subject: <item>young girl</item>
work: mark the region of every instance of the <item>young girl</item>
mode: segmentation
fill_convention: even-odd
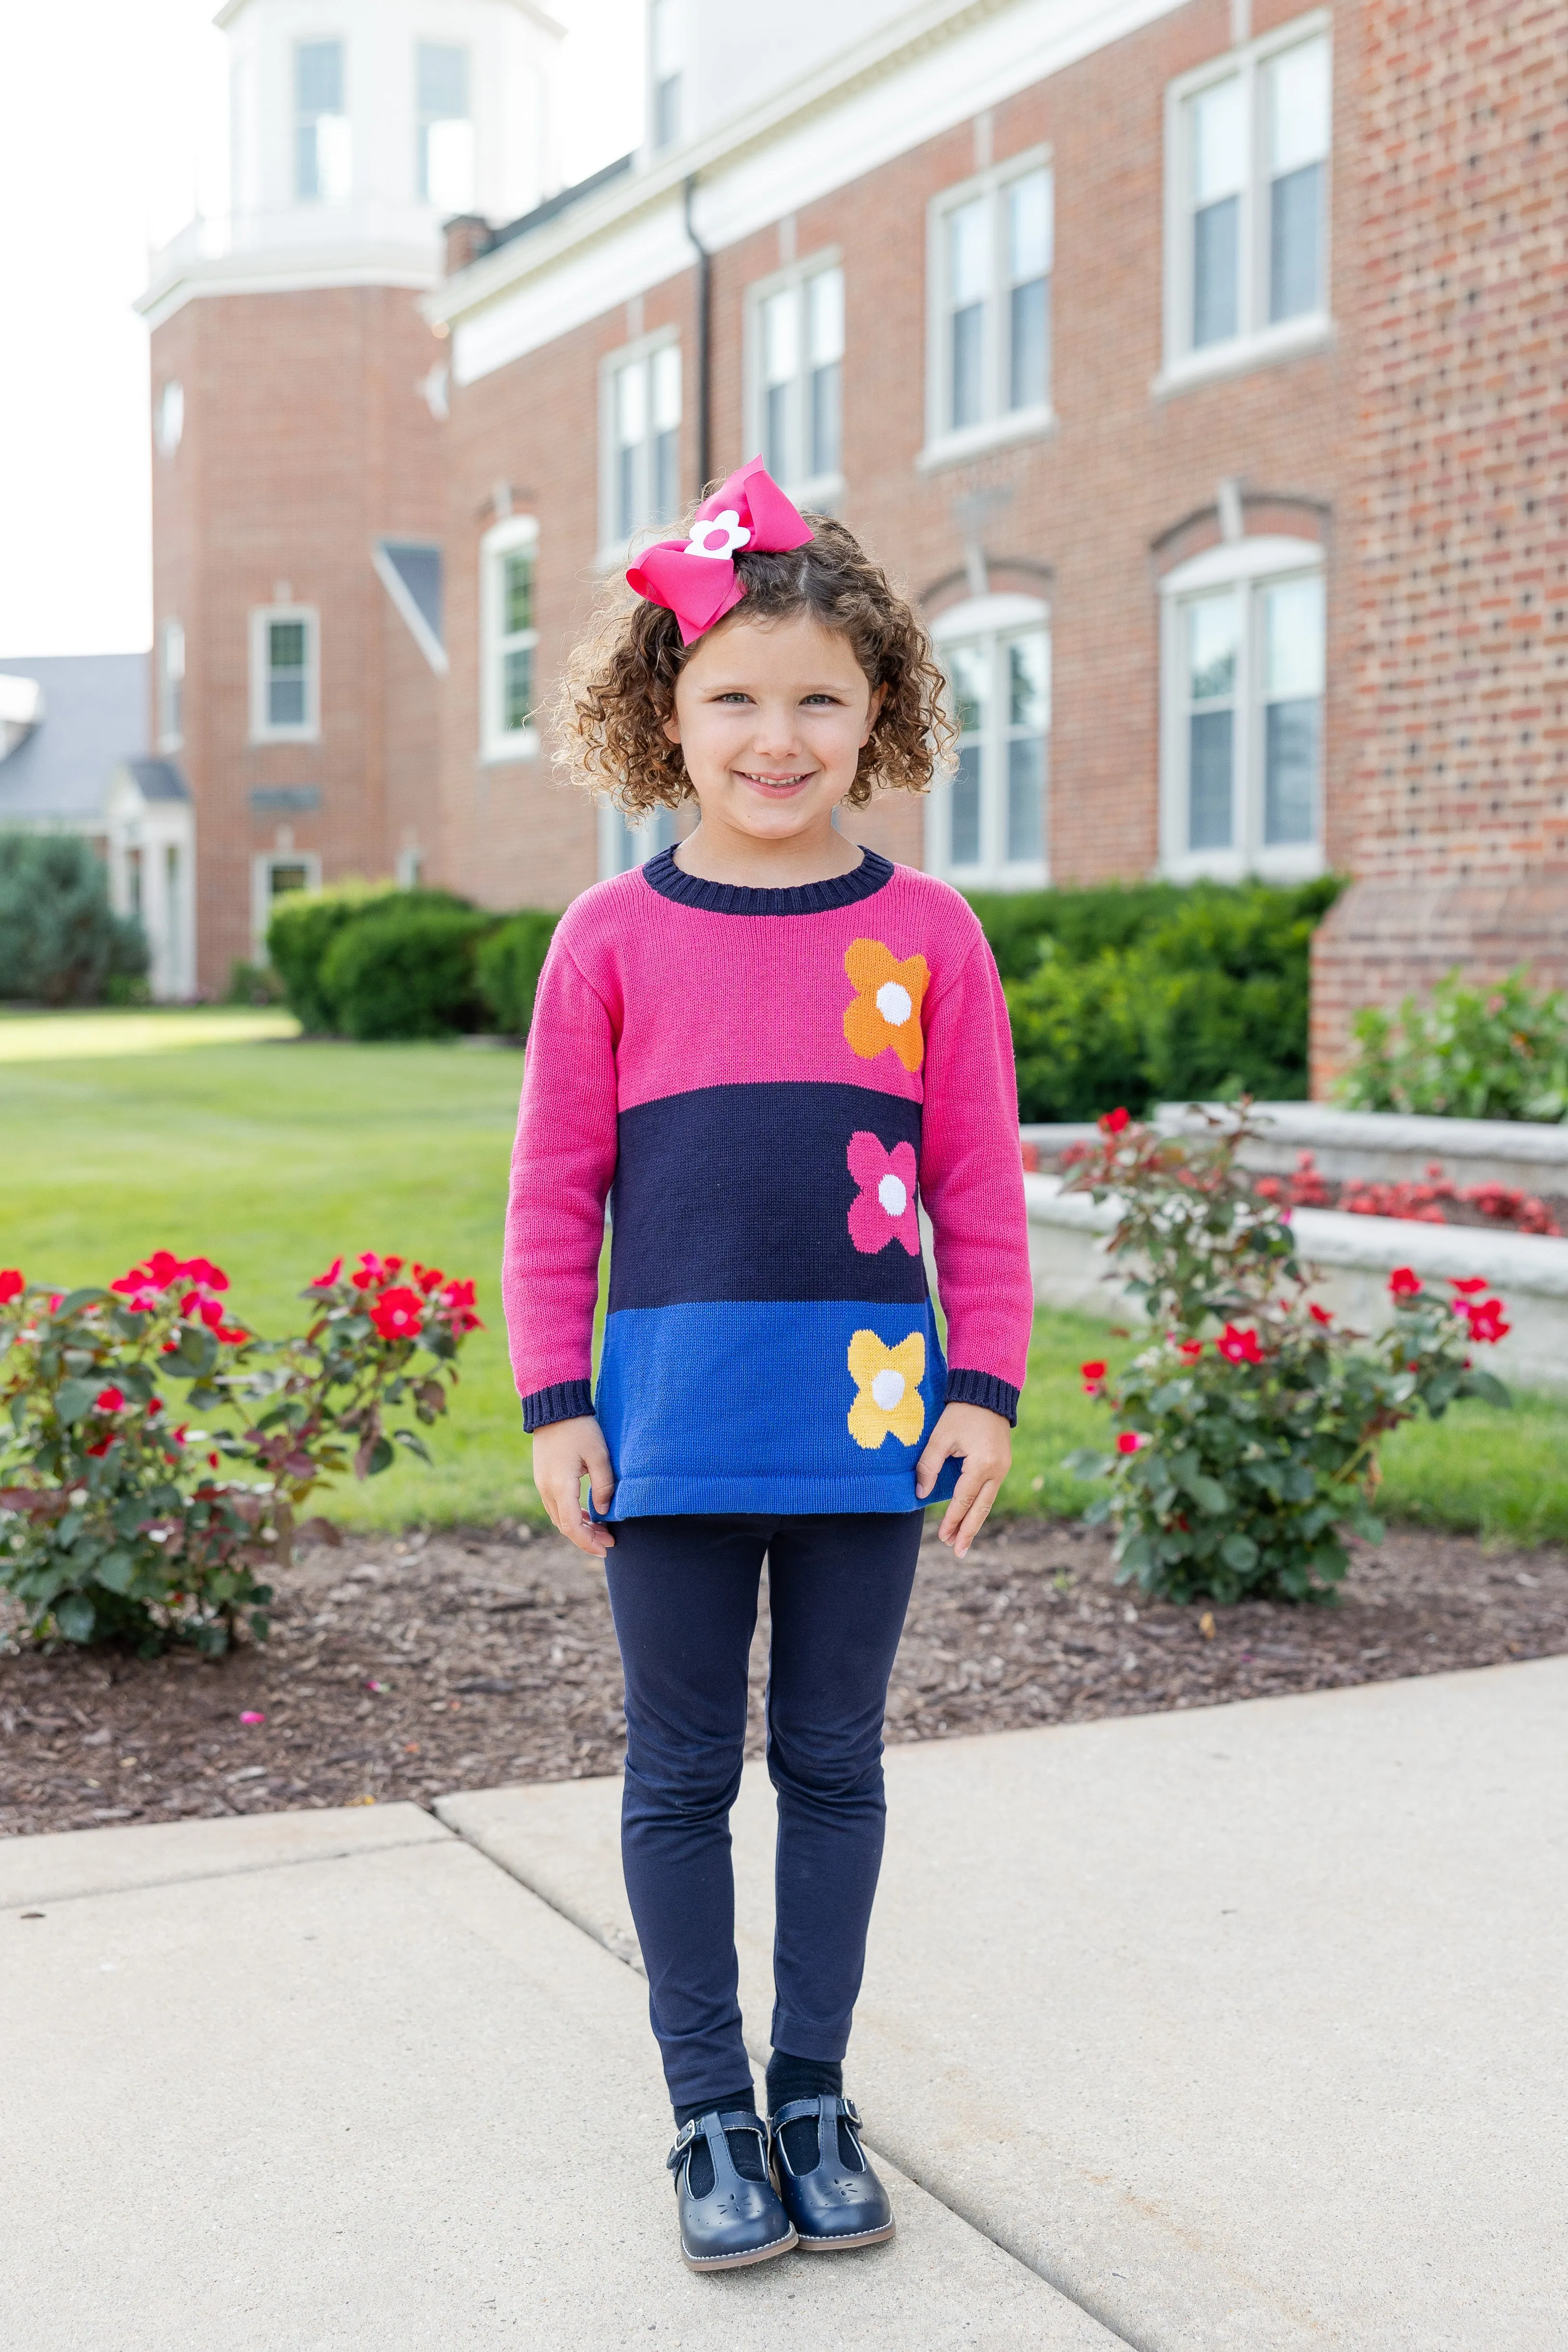
[[[929,645],[915,614],[840,521],[800,515],[757,461],[699,506],[689,537],[650,549],[627,576],[637,594],[575,656],[561,699],[563,753],[576,778],[636,815],[695,800],[701,821],[677,847],[584,893],[562,917],[538,989],[513,1166],[504,1278],[511,1354],[540,1496],[559,1532],[603,1559],[627,1690],[622,1856],[678,2137],[672,2151],[683,2256],[701,2271],[881,2241],[894,2230],[887,2193],[864,2158],[841,2074],[883,1841],[883,1712],[929,1501],[950,1497],[939,1535],[965,1556],[1007,1472],[1032,1310],[1010,1035],[996,969],[974,914],[950,887],[854,845],[833,823],[880,788],[925,790],[946,725]],[[728,1818],[742,1771],[750,1645],[765,1555],[772,1609],[766,1754],[778,1799],[776,1983],[765,2126],[758,2114],[738,2005]],[[607,1195],[613,1233],[598,1395],[590,1361]],[[922,1256],[918,1203],[929,1212],[950,1359],[945,1364]]]

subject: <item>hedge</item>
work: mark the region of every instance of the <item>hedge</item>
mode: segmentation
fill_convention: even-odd
[[[1276,1100],[1304,1097],[1308,1080],[1309,953],[1312,932],[1343,884],[1330,876],[1296,887],[1156,885],[1032,893],[1012,900],[978,896],[974,902],[998,958],[1012,1019],[1022,1118],[1031,1121],[1085,1120],[1119,1103],[1137,1113],[1157,1101],[1249,1094]]]
[[[147,944],[139,923],[114,914],[109,900],[107,868],[88,842],[75,834],[43,834],[16,830],[0,834],[0,998],[22,998],[57,1006],[130,1000],[141,993],[149,961]]]
[[[436,1038],[480,1027],[485,1013],[475,966],[479,942],[496,927],[496,917],[459,906],[432,903],[421,894],[402,893],[340,929],[322,964],[319,984],[342,1032],[361,1042],[410,1038]]]
[[[329,1034],[345,1028],[344,1017],[326,975],[327,961],[338,939],[361,919],[399,907],[432,907],[467,911],[470,902],[441,890],[402,890],[394,883],[352,879],[318,890],[289,893],[273,909],[267,933],[267,961],[281,980],[288,1005],[307,1032]]]
[[[479,992],[499,1032],[526,1038],[531,1023],[538,982],[559,915],[552,911],[528,908],[511,916],[480,943],[476,962]]]

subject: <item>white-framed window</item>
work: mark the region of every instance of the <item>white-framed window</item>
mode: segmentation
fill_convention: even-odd
[[[182,622],[170,616],[162,623],[158,643],[158,731],[159,750],[165,752],[180,749],[183,743],[183,697],[185,670],[185,635]]]
[[[1177,567],[1162,581],[1162,866],[1175,877],[1302,879],[1322,869],[1322,765],[1326,649],[1323,550],[1318,543],[1291,538],[1262,536],[1220,544]]]
[[[345,100],[345,49],[342,40],[298,42],[294,51],[295,97],[294,191],[298,201],[340,204],[349,200],[352,177],[351,132]]]
[[[601,548],[616,556],[638,532],[674,524],[681,511],[680,430],[682,416],[682,376],[679,341],[674,332],[664,332],[624,349],[605,363],[601,387]]]
[[[474,201],[475,131],[470,111],[469,53],[465,47],[420,41],[416,46],[416,188],[418,198],[448,216],[469,212]]]
[[[1317,14],[1250,44],[1171,84],[1166,104],[1166,383],[1176,383],[1289,352],[1322,340],[1328,331],[1328,167],[1332,140],[1332,53],[1326,16]]]
[[[656,152],[674,144],[681,137],[684,53],[684,0],[650,0],[648,18],[649,113],[650,143]]]
[[[748,446],[759,449],[769,472],[799,502],[820,507],[831,502],[842,489],[841,421],[844,324],[844,276],[835,252],[815,256],[750,288],[747,299]]]
[[[264,961],[267,930],[274,907],[282,897],[302,890],[320,888],[322,877],[320,855],[288,849],[262,853],[252,857],[252,916],[251,926],[253,960]]]
[[[926,865],[964,887],[1008,889],[1038,887],[1047,879],[1046,802],[1051,712],[1051,654],[1048,606],[1026,594],[995,593],[974,598],[938,614],[931,629],[948,682],[949,708],[959,732],[955,770],[927,798]]]
[[[925,466],[956,461],[977,449],[1037,434],[1051,425],[1051,280],[1053,258],[1053,177],[1048,153],[1039,149],[945,192],[931,205],[928,223],[928,423]]]
[[[481,542],[481,720],[483,756],[489,761],[535,757],[539,744],[534,716],[537,698],[537,519],[518,514],[494,525]]]
[[[252,741],[315,741],[319,738],[319,621],[316,608],[298,604],[276,604],[254,609],[251,615],[250,735]]]
[[[653,810],[639,825],[633,826],[621,811],[611,803],[601,802],[599,813],[599,871],[601,879],[630,870],[673,845],[680,837],[676,812],[664,807]]]

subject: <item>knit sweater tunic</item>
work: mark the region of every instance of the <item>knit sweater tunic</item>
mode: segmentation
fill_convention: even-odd
[[[686,876],[667,853],[580,896],[561,919],[538,984],[513,1159],[503,1278],[512,1363],[528,1430],[597,1411],[618,1482],[609,1516],[892,1512],[915,1509],[914,1468],[945,1399],[967,1401],[1015,1419],[1031,1327],[1032,1298],[1012,1055],[1006,1006],[989,950],[970,908],[945,883],[869,852],[849,875],[794,888],[745,888]],[[591,1390],[591,1344],[607,1195],[612,1229],[608,1307],[596,1400]],[[945,1363],[925,1275],[917,1204],[930,1218],[951,1363]],[[934,1493],[950,1494],[958,1471],[950,1462]]]

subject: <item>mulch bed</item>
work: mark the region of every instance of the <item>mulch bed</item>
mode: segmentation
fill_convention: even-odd
[[[409,1799],[424,1804],[453,1790],[614,1772],[622,1762],[621,1675],[601,1575],[559,1538],[505,1528],[469,1534],[357,1538],[308,1549],[282,1578],[273,1638],[213,1663],[182,1652],[153,1660],[68,1650],[0,1649],[0,1833],[32,1832],[124,1822]],[[1106,1537],[1071,1522],[1000,1522],[959,1563],[928,1534],[890,1695],[888,1739],[925,1739],[1333,1687],[1568,1652],[1568,1549],[1486,1553],[1478,1540],[1404,1528],[1356,1559],[1347,1597],[1333,1609],[1252,1602],[1223,1612],[1138,1603],[1113,1583]],[[759,1748],[766,1619],[753,1652],[751,1747]]]

